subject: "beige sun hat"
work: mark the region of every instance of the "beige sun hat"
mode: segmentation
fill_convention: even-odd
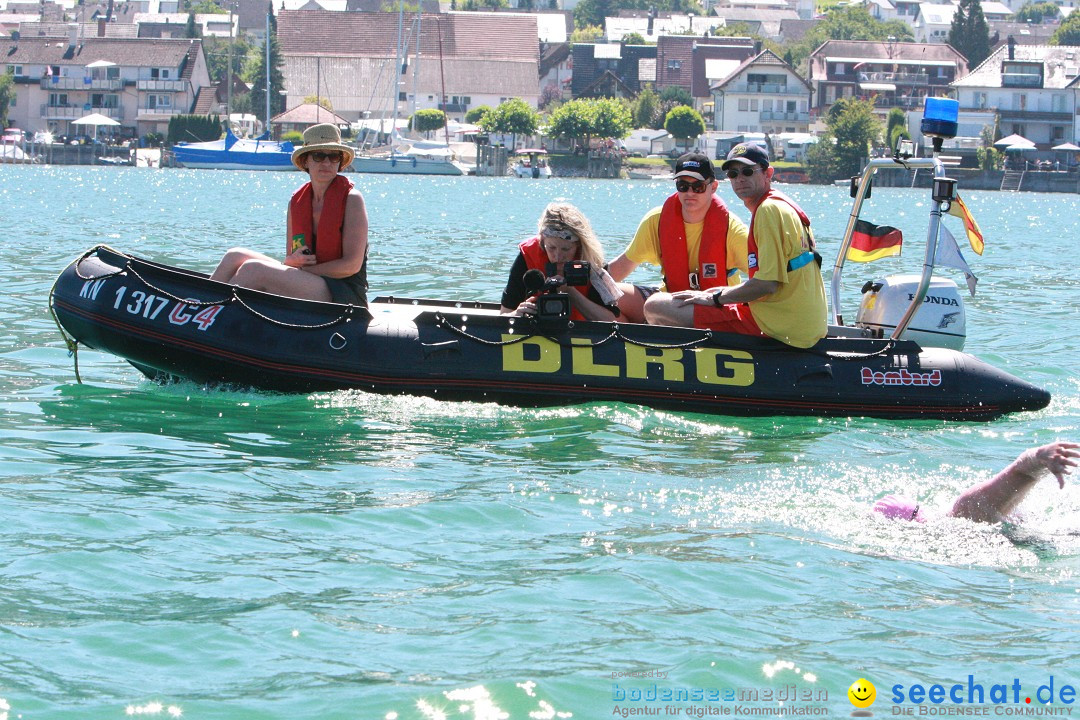
[[[304,131],[303,136],[304,145],[293,151],[291,158],[295,166],[301,170],[306,170],[303,163],[303,156],[314,151],[341,151],[344,156],[339,166],[339,170],[348,166],[352,161],[355,155],[354,149],[342,143],[339,129],[335,124],[324,123],[311,126]]]

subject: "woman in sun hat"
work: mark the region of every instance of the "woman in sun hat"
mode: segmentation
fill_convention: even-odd
[[[366,271],[368,222],[363,197],[350,180],[338,173],[353,161],[354,150],[341,142],[340,132],[334,124],[318,124],[304,131],[304,145],[293,151],[292,160],[298,169],[306,171],[311,179],[291,197],[287,218],[287,243],[284,261],[280,261],[246,248],[234,248],[227,251],[210,279],[290,297],[366,306]]]

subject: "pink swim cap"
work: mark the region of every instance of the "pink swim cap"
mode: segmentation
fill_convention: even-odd
[[[899,519],[911,521],[926,522],[920,512],[920,507],[917,502],[908,498],[892,495],[888,495],[874,503],[873,510],[891,519]]]

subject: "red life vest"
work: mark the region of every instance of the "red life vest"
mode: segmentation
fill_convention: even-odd
[[[526,262],[527,268],[538,270],[546,275],[549,261],[546,251],[541,246],[541,237],[537,235],[519,244],[519,248]],[[571,307],[571,320],[582,321],[586,319],[576,308]],[[574,286],[581,294],[587,296],[591,286],[591,282],[584,285]]]
[[[300,240],[315,252],[317,262],[322,263],[343,258],[342,234],[347,196],[353,187],[353,182],[341,175],[337,175],[326,190],[317,232],[312,233],[313,219],[313,191],[310,181],[295,192],[290,201],[292,236],[294,242],[301,236]]]
[[[767,199],[776,199],[789,205],[797,214],[806,232],[810,249],[787,261],[787,268],[789,272],[797,269],[817,259],[815,244],[810,228],[810,219],[800,207],[790,198],[781,192],[771,188],[766,194],[761,197],[753,209],[748,237],[748,274],[752,279],[758,270],[757,253],[757,247],[754,235],[754,222],[757,210]]]
[[[699,251],[699,267],[690,269],[689,258],[681,202],[676,192],[665,201],[660,215],[658,232],[661,256],[661,264],[667,291],[672,292],[691,289],[706,289],[727,284],[727,260],[726,255],[729,215],[725,206],[718,196],[712,194],[710,205],[705,216]],[[696,276],[698,288],[692,288],[692,276]]]

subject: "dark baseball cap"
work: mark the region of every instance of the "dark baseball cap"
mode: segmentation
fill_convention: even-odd
[[[722,166],[722,170],[727,170],[730,165],[736,163],[747,165],[758,165],[763,168],[768,168],[770,165],[768,154],[765,149],[754,143],[741,143],[734,146],[727,155],[726,159]]]
[[[706,155],[700,153],[692,152],[683,155],[679,157],[675,165],[675,171],[674,178],[685,177],[690,177],[702,181],[712,181],[715,177],[715,173],[713,165],[711,161]]]

